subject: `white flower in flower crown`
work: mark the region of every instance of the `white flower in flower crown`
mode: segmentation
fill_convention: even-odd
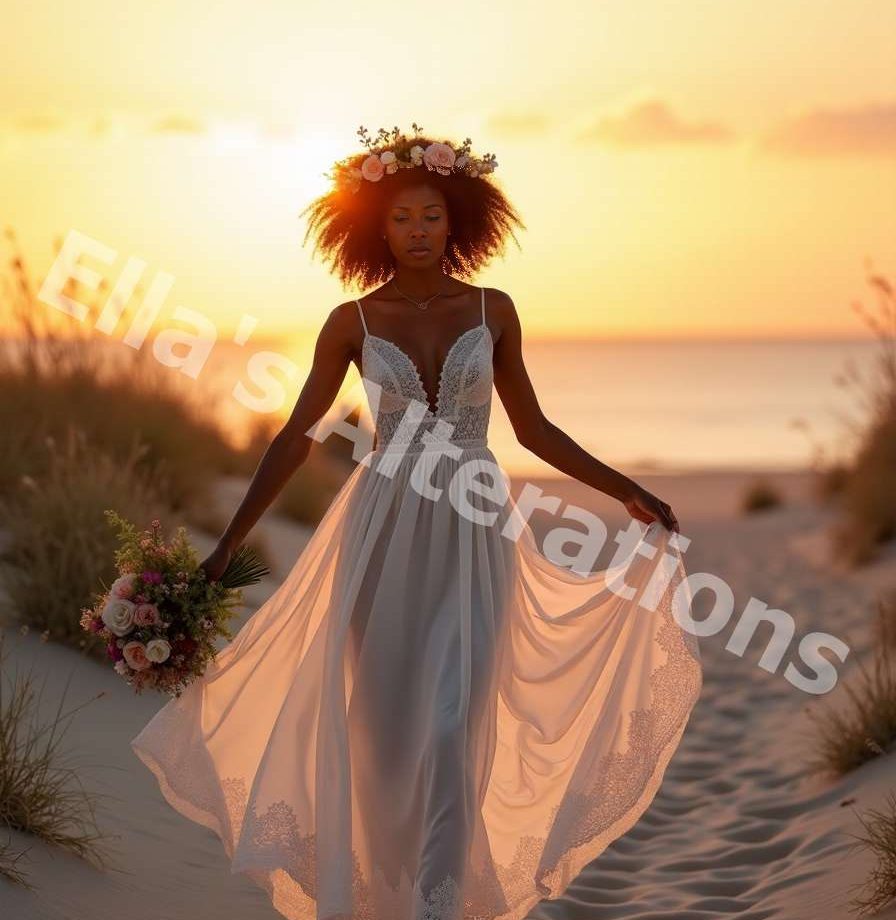
[[[395,173],[399,168],[396,155],[392,150],[386,150],[379,154],[381,162],[385,165],[387,174]]]
[[[417,167],[423,163],[423,159],[424,149],[419,145],[414,145],[409,151],[411,162]]]
[[[456,168],[461,169],[465,168],[470,159],[468,155],[465,154],[459,157],[458,157],[455,164]]]

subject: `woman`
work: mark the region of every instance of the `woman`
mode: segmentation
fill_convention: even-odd
[[[376,427],[376,443],[350,475],[287,578],[194,684],[165,706],[131,743],[173,807],[219,834],[233,866],[267,890],[277,910],[292,920],[367,918],[371,920],[519,920],[542,898],[558,898],[581,868],[636,822],[654,796],[702,685],[698,647],[672,607],[687,586],[677,540],[679,525],[669,505],[593,457],[543,416],[522,360],[520,323],[510,296],[464,282],[495,254],[518,217],[492,178],[495,160],[419,135],[379,132],[377,145],[359,130],[367,150],[336,164],[334,189],[313,203],[310,225],[344,281],[385,284],[332,310],[320,332],[310,373],[289,420],[271,443],[238,510],[203,567],[213,580],[309,451],[310,437],[331,406],[352,360],[363,377]],[[569,565],[568,546],[591,546],[580,526],[555,530],[540,549],[486,441],[493,384],[521,443],[553,467],[621,501],[638,524],[606,570]]]

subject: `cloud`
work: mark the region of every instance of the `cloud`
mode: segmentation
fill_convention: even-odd
[[[725,142],[733,137],[733,133],[727,126],[715,121],[686,121],[674,113],[666,103],[660,100],[649,100],[634,105],[620,115],[603,117],[594,125],[579,135],[580,140],[618,148],[633,148],[680,144],[708,144]]]
[[[36,111],[22,114],[14,118],[11,126],[16,130],[23,133],[45,134],[54,133],[63,129],[64,121],[59,115]]]
[[[523,137],[542,134],[549,129],[549,120],[545,115],[534,113],[505,113],[491,116],[488,120],[488,128],[495,133],[510,137]]]
[[[870,104],[854,108],[828,109],[817,109],[783,122],[776,126],[763,137],[761,145],[767,152],[792,156],[857,155],[864,156],[896,154],[896,103]]]
[[[194,134],[201,134],[205,133],[205,124],[199,119],[191,116],[183,115],[170,115],[159,118],[155,121],[152,126],[153,133]]]

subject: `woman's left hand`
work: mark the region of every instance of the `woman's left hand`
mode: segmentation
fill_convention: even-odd
[[[623,500],[624,506],[634,518],[648,524],[656,520],[663,524],[666,528],[677,533],[680,532],[679,523],[670,505],[640,486],[636,486],[628,497]]]

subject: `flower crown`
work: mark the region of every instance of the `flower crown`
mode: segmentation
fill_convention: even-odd
[[[325,176],[333,181],[338,189],[357,193],[363,180],[374,182],[380,181],[384,175],[392,174],[403,168],[423,167],[443,175],[460,174],[476,177],[492,172],[498,165],[495,156],[489,152],[479,158],[471,155],[470,138],[465,138],[464,143],[456,149],[449,143],[433,142],[424,148],[415,142],[423,127],[412,123],[414,135],[410,137],[400,132],[396,125],[391,133],[380,127],[375,139],[371,139],[366,128],[362,124],[357,132],[368,152],[354,155],[337,162]]]

